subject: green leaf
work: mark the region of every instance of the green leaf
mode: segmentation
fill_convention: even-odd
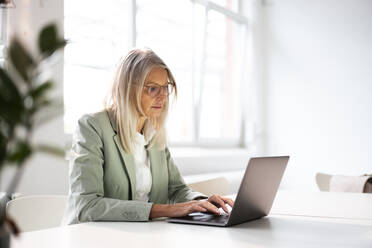
[[[65,150],[62,148],[57,146],[41,144],[42,145],[38,145],[35,147],[35,151],[40,152],[41,152],[56,156],[56,157],[65,158]]]
[[[33,101],[37,101],[37,99],[43,96],[52,88],[53,84],[54,83],[50,80],[40,85],[35,88],[31,89],[31,92],[30,90],[29,95],[35,100]]]
[[[8,141],[4,135],[0,132],[0,170],[1,172],[1,168],[3,164],[4,159],[5,161],[6,153],[7,143]],[[1,125],[1,121],[0,123]]]
[[[41,110],[45,111],[45,109],[53,104],[53,101],[49,99],[44,98],[46,97],[42,97],[36,101],[31,109],[29,109],[29,113],[34,116],[40,112],[42,112]]]
[[[9,124],[14,125],[19,122],[20,122],[22,118],[22,114],[24,113],[24,106],[22,97],[18,89],[12,79],[8,76],[7,72],[0,68],[0,119],[2,119]]]
[[[57,32],[57,28],[55,24],[50,24],[45,27],[44,27],[40,33],[39,40],[39,48],[44,57],[50,56],[52,54],[57,50],[60,48],[62,48],[66,45],[66,41],[64,39],[60,39],[58,36]]]
[[[22,164],[27,158],[31,156],[32,152],[32,150],[30,144],[27,143],[22,141],[19,141],[16,145],[14,151],[13,151],[8,154],[7,161],[11,163]]]
[[[0,136],[5,137],[3,138],[7,140],[11,139],[14,135],[14,131],[17,124],[10,124],[7,122],[2,118],[0,118]]]
[[[37,108],[46,107],[52,105],[53,101],[49,99],[41,99],[41,100],[37,102]]]
[[[29,72],[33,70],[35,68],[36,64],[30,54],[17,38],[14,38],[11,42],[9,48],[9,53],[10,59],[14,67],[20,75],[24,80],[26,82],[30,83],[30,79]]]
[[[47,107],[43,107],[42,111],[38,111],[34,116],[34,126],[38,128],[42,128],[42,125],[62,115],[63,115],[64,111],[63,106],[63,101],[58,101],[54,100],[54,102],[48,106]]]

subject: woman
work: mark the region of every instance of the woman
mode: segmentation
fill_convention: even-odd
[[[105,110],[94,114],[85,115],[79,119],[71,153],[70,172],[70,189],[68,203],[63,222],[65,224],[71,224],[89,221],[146,221],[159,217],[173,217],[184,216],[193,212],[212,212],[219,215],[218,206],[228,213],[226,204],[233,205],[233,200],[216,195],[208,197],[198,192],[194,192],[186,185],[172,159],[166,144],[166,134],[164,125],[168,110],[169,95],[177,92],[176,84],[171,72],[162,60],[150,49],[133,49],[120,62],[115,73],[114,82],[109,100],[106,104]]]

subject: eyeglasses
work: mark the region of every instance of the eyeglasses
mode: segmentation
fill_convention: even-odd
[[[159,96],[161,93],[167,96],[173,93],[175,86],[173,83],[168,83],[167,85],[163,86],[156,85],[152,85],[144,86],[145,90],[145,91],[149,96],[154,98],[155,97]]]

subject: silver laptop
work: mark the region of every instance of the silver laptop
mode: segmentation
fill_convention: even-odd
[[[290,156],[282,156],[280,157],[256,157],[250,159],[236,197],[234,205],[229,214],[216,215],[212,213],[202,213],[200,212],[192,213],[184,217],[168,218],[167,221],[173,223],[182,223],[203,225],[222,226],[226,227],[239,224],[266,216],[270,211],[280,183]]]

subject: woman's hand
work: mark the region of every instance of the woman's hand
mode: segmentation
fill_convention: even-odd
[[[193,200],[195,201],[190,201],[188,202],[171,205],[171,212],[170,210],[171,216],[169,217],[176,217],[185,216],[191,213],[196,212],[211,212],[215,214],[219,215],[220,213],[217,207],[213,204],[208,201],[197,201]]]
[[[212,212],[216,214],[220,214],[217,207],[211,203],[207,201],[199,201],[193,200],[195,201],[183,202],[185,203],[169,204],[153,204],[150,214],[150,219],[154,218],[163,217],[182,217],[194,212],[208,212],[206,211]]]
[[[231,207],[233,207],[234,203],[234,202],[231,198],[223,197],[219,195],[212,195],[206,200],[211,203],[217,207],[219,208],[220,207],[227,213],[229,213],[229,211],[225,204],[227,204]]]
[[[221,214],[217,207],[221,207],[228,214],[228,210],[225,204],[227,204],[232,207],[234,203],[233,199],[223,197],[218,195],[211,195],[207,200],[203,200],[197,201],[196,200],[187,202],[168,205],[157,204],[153,204],[150,214],[150,219],[154,218],[163,217],[182,217],[194,212],[211,212],[215,214],[220,215]]]

